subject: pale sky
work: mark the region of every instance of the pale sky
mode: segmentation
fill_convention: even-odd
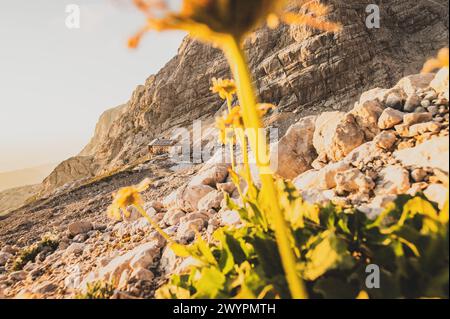
[[[148,34],[137,51],[129,50],[126,46],[127,38],[140,28],[145,21],[144,16],[130,5],[131,0],[0,0],[0,172],[61,161],[78,153],[92,136],[97,119],[103,111],[126,102],[136,86],[143,83],[148,76],[156,72],[175,54],[183,36],[179,33]],[[68,29],[64,23],[68,14],[64,11],[69,4],[79,5],[81,10],[80,29]]]

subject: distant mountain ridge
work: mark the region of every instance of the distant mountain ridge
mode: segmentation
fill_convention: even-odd
[[[38,184],[42,182],[44,178],[48,176],[57,165],[57,163],[51,163],[23,169],[3,172],[0,172],[0,191],[23,186],[28,185]]]

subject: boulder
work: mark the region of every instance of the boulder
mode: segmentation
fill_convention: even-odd
[[[378,121],[380,117],[383,112],[384,107],[379,101],[375,100],[376,101],[368,101],[362,104],[357,105],[350,113],[353,115],[359,127],[363,132],[366,140],[371,140],[378,134],[380,130],[378,126]]]
[[[216,187],[216,184],[225,182],[228,176],[229,165],[225,164],[214,164],[204,168],[190,181],[189,186],[196,186],[207,185],[212,187]]]
[[[356,208],[360,211],[366,214],[369,219],[374,219],[380,215],[388,205],[389,204],[393,202],[397,197],[396,195],[379,195],[381,196],[376,196],[370,203],[362,205]]]
[[[274,171],[283,178],[291,179],[312,168],[311,164],[317,156],[313,143],[313,139],[315,127],[316,116],[309,116],[304,118],[303,118],[289,128],[285,136],[283,136],[273,149],[276,149],[271,154],[271,164]]]
[[[343,158],[353,150],[364,142],[365,138],[364,132],[358,125],[355,118],[352,114],[345,114],[341,112],[326,112],[319,116],[316,122],[316,129],[314,133],[313,143],[318,154],[325,153],[330,161],[337,161]]]
[[[404,113],[392,108],[386,108],[381,115],[378,120],[378,126],[379,128],[384,130],[392,128],[396,125],[402,122],[403,120]]]
[[[422,113],[410,113],[404,114],[403,118],[403,122],[407,125],[411,126],[411,125],[420,123],[427,122],[432,120],[432,114],[428,112],[424,112]]]
[[[160,241],[156,240],[151,241],[140,245],[125,254],[112,259],[107,265],[89,274],[83,281],[80,286],[81,288],[85,289],[87,283],[98,281],[114,282],[118,283],[134,271],[138,269],[151,267],[155,265],[155,261],[159,254],[162,246]],[[124,276],[124,273],[128,275]]]
[[[230,210],[227,210],[219,212],[219,216],[220,224],[223,226],[230,226],[237,225],[241,223],[241,219],[239,213],[236,211]]]
[[[449,140],[447,135],[446,136],[434,138],[412,148],[408,148],[397,151],[394,153],[394,157],[398,160],[405,166],[428,167],[437,168],[444,172],[449,173]]]
[[[196,218],[198,219],[195,219],[180,223],[180,225],[177,232],[177,238],[180,242],[185,243],[192,241],[195,237],[196,232],[200,232],[205,226],[205,220],[201,218]]]
[[[218,191],[214,191],[209,193],[201,199],[198,203],[197,207],[199,211],[208,211],[212,209],[217,210],[219,210],[221,206],[222,200],[223,202],[224,197],[223,193]]]
[[[235,184],[232,182],[227,182],[225,183],[218,183],[216,186],[219,191],[224,192],[225,192],[231,195],[235,192],[237,188]]]
[[[182,210],[176,209],[170,209],[165,215],[163,219],[163,220],[166,225],[172,226],[177,224],[180,222],[181,218],[185,216],[186,214]]]
[[[210,193],[215,191],[215,189],[207,185],[202,184],[198,185],[189,185],[181,189],[180,190],[177,196],[177,206],[184,211],[188,212],[192,212],[196,210],[199,202],[203,197]]]
[[[402,167],[398,165],[390,165],[383,168],[379,174],[379,177],[376,183],[375,194],[378,195],[396,195],[406,193],[410,187],[409,174],[407,170]]]
[[[444,206],[447,200],[448,196],[449,188],[441,184],[430,184],[424,191],[425,196],[431,201],[432,201],[438,204],[439,208],[439,209],[443,209]]]
[[[355,168],[345,171],[337,173],[335,178],[336,184],[336,190],[338,194],[342,194],[347,192],[350,193],[368,194],[376,186],[372,179],[363,174],[361,171]]]
[[[433,79],[430,84],[430,87],[436,91],[438,93],[442,93],[444,98],[448,100],[449,100],[449,68],[447,67],[448,68],[443,68],[439,70]]]
[[[4,266],[8,261],[8,260],[12,258],[13,256],[12,254],[5,252],[0,252],[0,266]]]
[[[72,236],[75,236],[79,234],[86,233],[92,230],[93,228],[93,226],[91,222],[87,221],[76,221],[78,222],[71,223],[68,227],[69,234]]]
[[[64,251],[65,256],[66,255],[80,255],[84,250],[86,246],[86,244],[82,243],[75,243],[77,242],[73,243]]]
[[[395,88],[401,89],[405,94],[409,96],[413,94],[418,90],[427,88],[430,84],[434,77],[434,74],[430,73],[423,73],[419,74],[416,74],[407,76],[403,78],[396,84]]]
[[[397,138],[395,134],[391,131],[383,131],[375,137],[373,141],[377,147],[378,147],[387,151],[391,150],[397,140]]]
[[[130,278],[133,278],[138,280],[147,281],[152,281],[154,277],[154,275],[150,270],[143,268],[137,268],[139,269],[135,269],[131,274]]]
[[[311,170],[300,175],[294,180],[294,184],[299,190],[304,191],[309,189],[326,190],[336,187],[335,177],[337,173],[345,171],[350,169],[350,165],[345,161],[340,161],[338,162],[329,164],[321,169],[319,170]]]
[[[420,106],[422,101],[420,97],[416,94],[413,94],[407,97],[404,107],[404,111],[407,112],[414,112],[416,108]]]

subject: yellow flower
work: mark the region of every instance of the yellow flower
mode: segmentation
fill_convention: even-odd
[[[428,73],[440,68],[449,68],[449,49],[447,48],[442,48],[438,53],[437,57],[435,58],[429,59],[424,65],[422,71],[424,73]]]
[[[113,195],[113,202],[109,207],[107,213],[110,218],[118,220],[122,220],[122,211],[126,216],[130,213],[126,210],[130,206],[140,206],[143,202],[140,193],[149,187],[149,180],[145,180],[139,184],[139,185],[121,188],[118,192]]]
[[[139,9],[145,12],[147,16],[147,25],[130,41],[129,45],[134,48],[138,43],[144,32],[152,29],[157,31],[166,30],[183,30],[188,32],[192,37],[219,45],[224,37],[231,36],[239,42],[243,40],[245,36],[267,22],[270,27],[275,27],[281,22],[289,24],[302,24],[326,31],[338,31],[341,25],[327,21],[323,18],[328,12],[328,7],[321,4],[316,0],[297,0],[296,8],[301,8],[300,13],[286,12],[284,10],[290,1],[284,0],[183,0],[180,12],[171,12],[167,10],[166,0],[133,0]],[[166,13],[163,18],[157,18],[153,12],[160,9]]]
[[[242,112],[241,108],[239,105],[232,108],[230,112],[224,112],[223,116],[216,118],[216,127],[220,132],[219,136],[219,140],[225,145],[229,141],[228,134],[233,132],[232,129],[244,128],[244,124]],[[258,112],[261,117],[267,114],[271,110],[275,109],[274,105],[266,103],[262,103],[257,105]]]
[[[213,85],[210,89],[213,93],[217,93],[221,98],[225,100],[227,99],[231,99],[234,94],[236,94],[236,86],[234,80],[226,79],[218,79],[214,78],[212,79]]]

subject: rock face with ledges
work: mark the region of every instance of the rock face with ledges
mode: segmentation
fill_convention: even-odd
[[[337,34],[323,33],[296,26],[282,26],[275,30],[263,29],[257,32],[255,38],[245,46],[261,100],[277,105],[279,113],[296,113],[287,120],[292,122],[302,115],[314,114],[327,109],[348,110],[357,96],[367,89],[375,87],[390,87],[406,73],[417,72],[426,58],[423,47],[427,47],[426,55],[445,45],[448,40],[447,10],[442,10],[439,4],[446,6],[449,1],[425,2],[402,0],[380,5],[383,26],[379,29],[367,29],[364,22],[366,17],[365,7],[374,2],[369,0],[354,2],[328,1],[332,8],[330,19],[341,22],[344,26],[343,31]],[[158,135],[167,133],[170,128],[191,125],[193,120],[211,116],[220,108],[223,102],[209,91],[211,77],[229,77],[229,69],[220,51],[186,38],[182,44],[177,55],[159,72],[148,79],[144,85],[138,87],[133,94],[124,113],[111,127],[108,138],[99,148],[93,160],[104,170],[132,161],[145,153],[145,144]],[[413,43],[421,43],[420,47]]]

